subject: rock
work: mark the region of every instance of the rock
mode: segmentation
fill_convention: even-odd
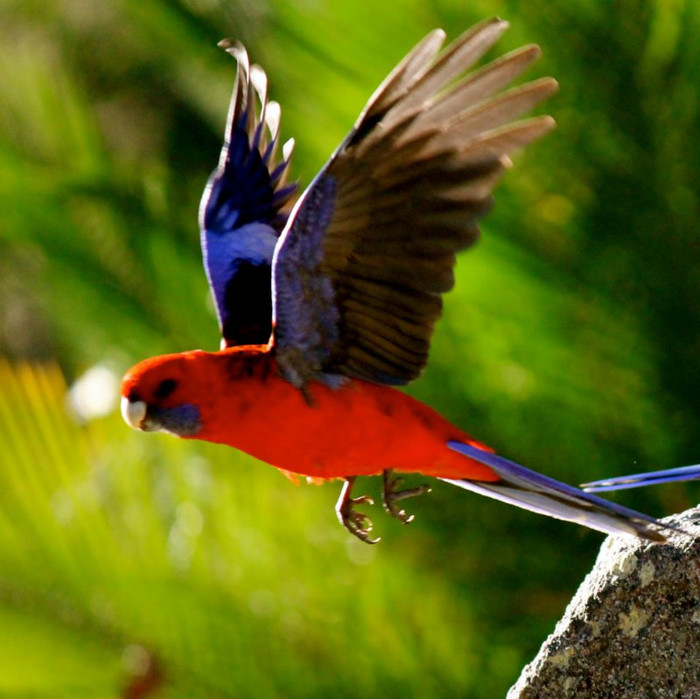
[[[673,532],[666,544],[655,544],[625,536],[609,537],[604,543],[593,569],[585,579],[555,629],[545,642],[534,660],[526,666],[517,682],[508,692],[507,699],[538,699],[574,697],[624,699],[647,697],[656,699],[700,697],[700,506],[662,521],[682,528],[687,533]]]

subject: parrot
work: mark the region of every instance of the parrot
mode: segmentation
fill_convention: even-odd
[[[240,42],[226,39],[218,44],[236,60],[236,74],[219,161],[204,189],[199,211],[200,244],[222,338],[218,351],[193,350],[145,359],[127,372],[121,383],[122,415],[131,427],[231,446],[290,475],[316,481],[339,480],[342,484],[335,511],[340,523],[363,542],[376,544],[372,519],[363,509],[374,504],[370,496],[352,494],[359,476],[380,476],[384,510],[405,524],[413,520],[402,501],[429,491],[428,485],[406,488],[400,474],[417,473],[526,509],[610,534],[628,534],[656,542],[665,541],[672,526],[538,473],[501,456],[398,387],[415,380],[426,366],[433,329],[442,311],[442,296],[453,287],[456,254],[477,241],[479,221],[492,206],[492,189],[511,165],[510,154],[545,135],[555,124],[549,115],[520,118],[558,90],[557,81],[547,76],[512,88],[511,83],[541,56],[540,47],[528,44],[474,69],[509,25],[498,17],[477,24],[445,47],[446,32],[433,29],[400,61],[371,96],[348,134],[304,191],[288,178],[295,140],[280,143],[281,107],[268,98],[268,78]]]

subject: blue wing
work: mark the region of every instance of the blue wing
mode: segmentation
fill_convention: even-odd
[[[273,263],[274,342],[278,364],[284,377],[299,388],[314,378],[332,385],[346,375],[386,384],[403,384],[417,377],[426,363],[434,324],[442,312],[442,294],[452,288],[455,253],[473,243],[478,235],[477,221],[491,206],[491,191],[508,165],[508,154],[552,129],[551,117],[514,121],[556,90],[556,81],[547,78],[500,92],[541,54],[536,46],[526,46],[466,76],[465,72],[490,48],[508,25],[497,19],[478,24],[438,55],[445,33],[434,30],[403,59],[371,98],[349,135],[298,201],[277,246]]]
[[[599,492],[626,489],[658,484],[677,481],[683,481],[700,480],[700,464],[691,466],[681,467],[612,478],[586,483],[581,486],[586,492]]]
[[[666,541],[665,532],[676,528],[646,515],[587,493],[526,468],[495,454],[458,442],[448,442],[450,448],[493,469],[501,479],[495,482],[475,481],[464,479],[440,479],[458,486],[519,507],[555,518],[576,523],[609,534],[627,533],[654,541]]]
[[[241,44],[225,40],[219,44],[237,59],[237,76],[228,115],[225,139],[218,165],[208,181],[201,201],[199,217],[204,264],[215,303],[222,336],[227,346],[266,343],[270,337],[272,312],[271,289],[271,261],[276,243],[288,217],[284,207],[296,189],[296,185],[286,185],[285,180],[294,141],[284,144],[281,161],[276,156],[279,133],[280,109],[276,102],[267,103],[267,82],[265,74],[258,66],[250,66],[246,51]]]

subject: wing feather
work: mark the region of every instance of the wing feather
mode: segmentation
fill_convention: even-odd
[[[286,185],[286,176],[290,163],[291,147],[284,147],[282,160],[276,159],[281,112],[278,103],[268,101],[268,85],[266,73],[258,65],[251,65],[245,48],[238,42],[224,40],[219,44],[237,60],[237,72],[228,114],[224,141],[218,165],[207,183],[200,206],[201,242],[205,268],[215,302],[221,332],[226,345],[266,343],[270,337],[272,309],[271,290],[271,262],[275,245],[287,218],[286,205],[295,192],[295,185]]]
[[[498,39],[508,25],[497,18],[475,25],[439,54],[445,35],[439,29],[431,33],[402,60],[372,96],[353,129],[298,202],[277,245],[273,261],[274,343],[282,375],[299,388],[314,378],[333,385],[338,376],[352,376],[387,384],[404,384],[419,375],[427,360],[430,338],[442,307],[441,295],[453,287],[455,254],[473,243],[479,235],[477,221],[492,207],[492,190],[510,163],[509,154],[543,135],[554,126],[551,117],[519,118],[556,91],[557,83],[548,77],[502,91],[541,55],[538,47],[526,45],[467,75],[467,71]]]

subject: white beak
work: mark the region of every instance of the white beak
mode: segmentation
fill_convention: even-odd
[[[131,401],[126,397],[122,397],[121,402],[121,412],[124,419],[127,424],[136,429],[143,429],[143,422],[146,416],[147,406],[145,402],[141,401]]]

